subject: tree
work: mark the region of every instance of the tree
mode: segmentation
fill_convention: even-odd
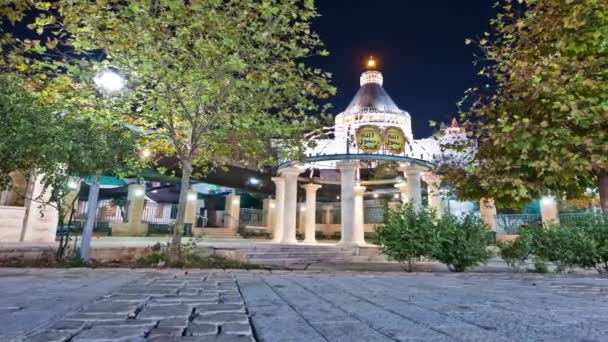
[[[68,114],[58,111],[32,92],[27,91],[23,85],[23,80],[15,75],[0,75],[0,154],[0,189],[11,189],[11,174],[19,172],[32,182],[35,177],[40,177],[44,191],[39,197],[27,199],[44,205],[53,207],[60,212],[58,226],[63,227],[65,214],[70,211],[76,198],[69,196],[73,190],[69,185],[76,178],[82,179],[87,176],[98,173],[114,174],[123,176],[136,174],[140,166],[137,160],[136,145],[138,136],[121,125],[103,125],[86,117]],[[24,197],[28,196],[27,192],[19,194]]]
[[[311,32],[310,21],[317,15],[313,0],[266,1],[213,0],[205,1],[162,0],[106,1],[64,1],[36,3],[38,17],[28,26],[40,35],[47,35],[45,44],[23,41],[20,48],[56,57],[45,58],[42,68],[24,54],[13,53],[11,64],[29,70],[53,69],[53,74],[67,75],[75,85],[91,78],[91,72],[113,67],[128,78],[128,92],[119,96],[131,105],[114,108],[114,113],[120,112],[123,121],[151,129],[147,138],[149,145],[174,154],[179,160],[182,176],[180,197],[172,245],[172,257],[176,258],[179,252],[180,231],[183,227],[189,182],[195,166],[203,170],[231,161],[256,160],[262,166],[290,156],[302,155],[304,133],[316,126],[317,120],[305,114],[319,110],[317,99],[325,99],[334,91],[328,82],[329,74],[308,67],[302,62],[309,56],[326,54],[317,35]],[[278,147],[280,155],[271,154]]]
[[[462,197],[493,197],[499,204],[518,205],[543,195],[578,197],[590,187],[599,186],[602,208],[608,211],[608,43],[608,2],[601,0],[501,0],[496,3],[498,14],[491,22],[493,30],[476,40],[467,39],[467,43],[475,43],[481,54],[477,62],[480,67],[479,73],[485,80],[486,85],[468,90],[462,103],[464,117],[469,120],[467,128],[479,146],[474,162],[468,168],[448,170],[447,179],[456,184]]]
[[[385,209],[386,213],[382,224],[376,228],[375,243],[380,246],[382,253],[397,261],[406,263],[405,269],[409,272],[413,271],[413,266],[416,260],[425,257],[431,256],[434,250],[436,244],[435,233],[435,225],[437,218],[434,213],[424,209],[416,210],[412,205],[405,204],[392,209],[387,205]]]

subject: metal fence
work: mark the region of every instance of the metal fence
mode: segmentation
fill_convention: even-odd
[[[496,219],[497,227],[497,233],[501,234],[505,234],[512,235],[518,234],[518,229],[523,225],[537,225],[540,221],[540,215],[534,214],[498,214]]]
[[[317,205],[317,210],[315,210],[315,223],[320,224],[326,223],[325,222],[325,210],[322,209],[324,208],[319,208]]]
[[[108,199],[103,200],[99,200],[97,204],[96,221],[99,222],[126,222],[127,218],[127,209],[128,205],[120,206],[114,200]],[[88,211],[88,201],[79,201],[75,204],[74,211],[75,209],[74,220],[86,220]]]
[[[334,207],[332,211],[332,219],[331,223],[334,224],[341,224],[341,208],[339,207]]]
[[[364,207],[364,223],[367,224],[378,224],[383,222],[384,216],[384,208],[380,206],[372,206],[368,207]]]
[[[262,209],[242,208],[240,210],[240,215],[239,219],[241,227],[248,226],[264,226],[264,212]]]
[[[177,216],[177,210],[178,206],[176,204],[164,203],[157,203],[146,201],[144,205],[141,221],[142,223],[157,224],[172,224],[175,220]]]
[[[584,212],[567,212],[559,214],[559,218],[560,224],[565,225],[569,225],[574,226],[583,221],[593,217],[601,217],[601,212],[586,211]]]

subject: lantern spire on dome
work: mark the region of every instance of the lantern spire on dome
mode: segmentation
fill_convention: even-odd
[[[370,56],[368,60],[367,61],[366,66],[366,70],[376,70],[377,66],[377,63],[373,56]]]

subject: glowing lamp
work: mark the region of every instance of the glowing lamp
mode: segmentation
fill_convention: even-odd
[[[187,196],[187,200],[192,201],[196,200],[198,198],[198,194],[196,193],[188,193]]]
[[[368,69],[375,69],[377,65],[377,64],[374,58],[372,57],[370,57],[367,62],[367,65],[366,65]]]
[[[126,81],[121,75],[114,71],[110,70],[106,70],[94,76],[93,80],[97,87],[105,91],[110,93],[117,92],[123,89],[126,83]]]

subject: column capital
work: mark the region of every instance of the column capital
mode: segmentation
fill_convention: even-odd
[[[419,174],[423,172],[429,171],[429,168],[424,166],[409,162],[405,162],[399,164],[398,170],[403,172],[407,174]]]
[[[285,182],[285,178],[281,177],[272,177],[271,179],[274,183],[278,185],[279,184],[284,184]]]
[[[431,172],[425,172],[423,175],[423,179],[425,183],[430,184],[436,185],[438,186],[440,184],[442,180],[442,176],[435,174],[437,173]]]
[[[364,194],[366,189],[366,187],[364,186],[362,186],[358,185],[360,186],[355,186],[354,189],[355,195],[360,196]]]
[[[321,188],[323,186],[319,184],[309,183],[308,183],[306,184],[301,185],[301,188],[305,189],[307,193],[308,192],[314,192]]]
[[[296,175],[296,176],[302,173],[305,169],[304,165],[300,164],[294,164],[287,166],[278,170],[279,175],[283,176],[284,174],[285,176],[292,175]]]
[[[495,208],[495,203],[493,199],[491,198],[481,198],[480,201],[480,205],[482,205],[489,209],[494,208]]]
[[[355,169],[360,167],[360,165],[359,161],[355,160],[347,160],[345,161],[341,161],[337,163],[336,162],[336,167],[341,170]]]
[[[401,183],[394,184],[394,187],[398,189],[399,189],[400,192],[405,192],[408,186],[406,182],[399,182]]]

